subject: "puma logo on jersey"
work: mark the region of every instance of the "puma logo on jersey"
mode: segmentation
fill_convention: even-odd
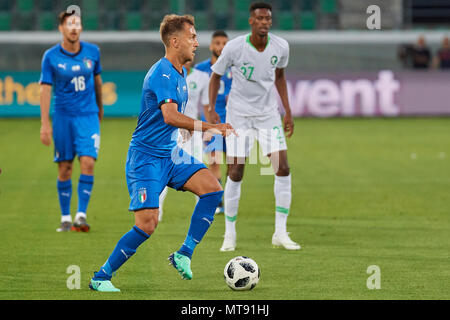
[[[63,69],[66,70],[66,63],[62,64],[60,63],[59,62],[58,67]]]
[[[164,74],[161,75],[164,77],[167,77],[170,81],[170,75]]]

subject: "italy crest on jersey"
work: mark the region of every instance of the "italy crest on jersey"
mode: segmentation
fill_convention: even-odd
[[[139,189],[138,193],[138,197],[140,202],[143,203],[146,201],[147,197],[147,195],[146,188],[143,188]]]
[[[86,59],[86,57],[83,61],[84,65],[89,69],[92,69],[93,65],[92,61],[90,59]]]

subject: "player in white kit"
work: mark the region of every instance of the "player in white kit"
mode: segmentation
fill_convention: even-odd
[[[249,155],[256,138],[264,154],[269,157],[275,173],[274,191],[276,207],[275,212],[275,231],[272,237],[273,246],[282,247],[288,250],[297,250],[301,248],[299,244],[291,240],[286,230],[287,219],[291,203],[291,176],[287,158],[287,149],[284,131],[288,138],[292,136],[294,127],[288,97],[284,70],[287,66],[289,58],[289,46],[286,40],[269,32],[272,22],[272,9],[270,4],[260,2],[251,4],[249,24],[252,30],[251,34],[240,36],[228,42],[224,48],[218,60],[212,67],[212,73],[209,85],[209,118],[213,122],[218,122],[218,116],[214,109],[220,78],[230,66],[233,74],[233,81],[226,108],[227,109],[226,122],[231,124],[237,132],[237,136],[233,135],[226,138],[228,173],[224,194],[225,216],[225,236],[221,251],[234,251],[236,246],[236,220],[238,211],[245,160]],[[285,112],[282,123],[278,107],[274,86],[279,93]]]
[[[184,65],[187,71],[186,82],[188,86],[188,101],[183,114],[194,119],[200,119],[200,107],[202,110],[209,105],[208,93],[209,75],[202,71],[193,68],[193,62],[189,62]],[[177,139],[177,144],[196,159],[199,163],[203,163],[203,147],[202,132],[198,131],[190,132],[184,129],[179,129],[179,133]],[[166,186],[159,196],[159,221],[162,221],[163,213],[163,204],[169,188]],[[196,196],[197,202],[199,198]]]

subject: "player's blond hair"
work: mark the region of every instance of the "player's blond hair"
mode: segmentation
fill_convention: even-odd
[[[191,15],[182,15],[182,16],[174,14],[168,14],[170,15],[165,15],[160,25],[160,35],[162,40],[166,47],[170,45],[170,37],[177,32],[182,31],[184,28],[185,23],[194,26],[194,17]]]

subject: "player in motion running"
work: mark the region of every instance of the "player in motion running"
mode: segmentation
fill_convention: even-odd
[[[222,188],[215,177],[204,164],[197,161],[177,146],[178,128],[200,131],[211,130],[224,136],[234,132],[230,124],[211,124],[195,120],[183,114],[188,98],[185,63],[193,60],[198,43],[192,16],[165,15],[160,27],[160,34],[166,50],[165,56],[153,65],[145,77],[142,91],[141,108],[137,126],[132,136],[126,163],[126,177],[131,200],[129,210],[134,212],[135,224],[119,241],[107,260],[91,280],[90,288],[97,291],[116,292],[121,290],[114,287],[110,280],[114,272],[134,254],[139,246],[151,236],[158,223],[159,195],[166,185],[177,190],[189,191],[200,197],[194,210],[186,237],[180,249],[169,256],[169,261],[184,279],[191,280],[193,275],[190,267],[193,251],[213,222],[215,210],[223,193]]]
[[[42,70],[40,80],[40,98],[41,120],[40,139],[43,144],[49,146],[53,135],[54,147],[54,160],[58,165],[58,171],[57,188],[61,212],[61,224],[57,231],[68,231],[72,229],[87,232],[90,228],[86,219],[86,213],[92,190],[94,179],[94,168],[100,145],[100,122],[103,117],[103,109],[101,91],[102,86],[100,56],[100,50],[96,45],[79,40],[82,29],[80,16],[74,13],[62,12],[59,16],[59,30],[63,37],[62,42],[47,50],[42,58]],[[70,213],[70,204],[72,193],[72,178],[73,160],[77,154],[79,158],[81,174],[78,185],[78,208],[73,225]],[[50,125],[49,112],[53,86],[53,90],[55,111]]]
[[[235,128],[239,135],[226,137],[228,172],[224,196],[226,225],[225,236],[221,251],[234,251],[236,246],[236,222],[241,190],[241,184],[244,172],[245,158],[249,156],[255,137],[258,141],[264,154],[269,157],[275,173],[274,191],[276,207],[275,212],[275,231],[272,237],[272,245],[290,250],[300,250],[300,245],[291,240],[286,230],[286,225],[291,203],[291,176],[287,158],[287,148],[276,97],[272,91],[274,84],[279,94],[285,111],[283,122],[287,137],[292,137],[294,126],[290,108],[284,71],[288,63],[289,55],[289,46],[286,40],[269,32],[272,22],[272,9],[270,4],[259,2],[251,4],[249,23],[251,27],[251,34],[240,36],[228,42],[224,48],[217,62],[212,66],[213,73],[210,80],[209,93],[209,119],[214,123],[219,123],[219,117],[214,108],[221,77],[230,66],[232,68],[233,84],[228,98],[226,120]]]

